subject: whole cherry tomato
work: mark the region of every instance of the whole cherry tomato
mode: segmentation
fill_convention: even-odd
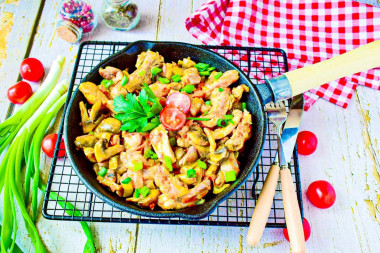
[[[336,195],[335,191],[333,187],[329,182],[322,180],[318,180],[310,184],[307,190],[307,196],[310,202],[315,206],[323,209],[331,207],[334,203],[336,199]]]
[[[34,58],[27,58],[22,61],[20,68],[20,73],[23,79],[25,79],[29,81],[37,82],[37,81],[41,80],[44,75],[44,68],[42,64],[38,59]]]
[[[182,111],[175,107],[170,106],[163,109],[160,114],[160,121],[167,130],[175,131],[178,130],[183,127],[186,122],[186,114]]]
[[[169,108],[169,106],[173,106],[179,109],[185,113],[187,113],[189,110],[191,105],[191,101],[188,95],[186,95],[180,92],[173,92],[167,97],[166,104]]]
[[[7,96],[11,103],[12,102],[14,104],[22,104],[24,103],[32,96],[33,92],[31,87],[28,82],[21,81],[17,83],[9,88],[7,92]]]
[[[311,228],[309,223],[307,219],[305,217],[303,220],[303,227],[305,239],[306,242],[308,240],[311,234]],[[283,233],[287,241],[288,240],[289,242],[289,237],[288,233],[287,228],[284,228],[283,231]]]
[[[298,153],[302,155],[309,155],[313,153],[316,150],[318,142],[317,138],[315,134],[309,131],[302,131],[298,134],[297,141],[297,145]]]
[[[54,133],[53,133],[44,137],[44,138],[42,141],[41,146],[43,151],[48,157],[52,158],[54,155],[54,150],[57,142],[58,134]],[[63,139],[62,139],[60,143],[58,154],[58,157],[64,157],[65,153],[65,145]]]

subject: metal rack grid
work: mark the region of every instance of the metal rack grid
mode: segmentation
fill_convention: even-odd
[[[136,223],[161,224],[213,225],[220,226],[248,226],[255,204],[272,161],[275,155],[277,143],[273,125],[268,122],[268,131],[263,153],[259,163],[252,175],[238,191],[231,195],[229,199],[221,203],[209,217],[199,220],[188,220],[177,218],[153,218],[136,216],[119,210],[107,204],[98,198],[83,185],[72,168],[67,156],[58,159],[57,155],[59,150],[56,148],[52,163],[43,204],[43,214],[46,219],[103,222]],[[287,61],[286,54],[279,49],[220,46],[201,46],[216,52],[228,59],[241,68],[251,79],[254,84],[263,83],[265,78],[271,78],[287,71]],[[124,48],[129,43],[125,42],[112,42],[88,41],[80,45],[72,77],[67,103],[75,89],[90,70],[106,58]],[[285,220],[280,186],[278,186],[268,221],[267,227],[285,227]],[[295,184],[302,215],[303,211],[299,169],[297,152],[295,148],[291,165],[292,176]],[[82,216],[75,216],[67,202],[71,202],[82,214]],[[51,192],[57,192],[65,201],[52,199]],[[57,140],[61,140],[64,121],[62,120]],[[63,117],[66,111],[66,104]],[[61,143],[57,143],[58,148]]]

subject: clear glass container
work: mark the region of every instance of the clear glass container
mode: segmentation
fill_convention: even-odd
[[[97,16],[90,4],[83,0],[61,0],[58,10],[58,14],[60,19],[57,25],[56,31],[59,36],[63,39],[69,42],[73,43],[77,42],[81,39],[83,34],[87,34],[91,32],[96,28],[97,24]]]
[[[102,11],[101,15],[104,22],[108,27],[114,30],[127,31],[133,29],[138,23],[140,19],[140,13],[138,7],[135,3],[128,0],[104,0],[103,5]]]

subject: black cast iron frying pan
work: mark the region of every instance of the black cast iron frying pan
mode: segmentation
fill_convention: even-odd
[[[175,42],[165,42],[137,41],[129,45],[121,51],[103,61],[90,72],[81,82],[89,81],[98,84],[103,79],[98,72],[100,67],[112,66],[121,69],[129,68],[130,72],[134,71],[137,57],[141,52],[149,50],[156,51],[163,55],[166,62],[176,61],[189,57],[196,62],[202,62],[210,64],[220,71],[235,70],[239,72],[240,78],[235,84],[245,84],[250,88],[250,92],[241,99],[247,103],[247,109],[252,113],[252,138],[245,143],[244,151],[239,156],[240,172],[236,181],[228,188],[218,195],[208,194],[204,204],[183,209],[166,211],[160,210],[153,211],[140,208],[111,192],[104,187],[97,181],[90,162],[86,159],[82,151],[78,151],[75,146],[74,141],[77,136],[82,135],[82,130],[79,124],[81,120],[79,106],[79,102],[86,100],[77,88],[70,100],[65,117],[64,134],[64,139],[68,156],[75,171],[83,183],[98,197],[112,206],[124,211],[137,215],[161,218],[169,218],[178,217],[188,219],[198,219],[203,218],[211,214],[218,204],[227,198],[240,187],[251,174],[258,163],[264,146],[267,119],[264,110],[264,105],[271,101],[275,102],[286,99],[327,82],[361,71],[375,67],[380,65],[380,57],[378,57],[380,50],[380,42],[374,42],[342,55],[323,62],[290,72],[276,78],[269,80],[264,84],[258,85],[253,85],[245,74],[232,63],[216,53],[190,44]],[[361,66],[352,64],[352,58],[363,54],[367,55],[366,61],[360,60]],[[336,70],[330,68],[338,63]]]

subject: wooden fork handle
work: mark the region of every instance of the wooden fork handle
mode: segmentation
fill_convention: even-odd
[[[276,188],[278,183],[280,167],[274,163],[270,168],[269,172],[265,180],[262,190],[260,194],[253,213],[250,223],[247,235],[247,239],[248,244],[254,246],[259,243],[266,225],[271,209]]]
[[[288,232],[291,248],[292,252],[297,253],[305,253],[305,241],[301,215],[297,199],[297,197],[290,171],[287,167],[286,169],[281,169],[280,173],[281,177],[281,184],[286,224]]]

